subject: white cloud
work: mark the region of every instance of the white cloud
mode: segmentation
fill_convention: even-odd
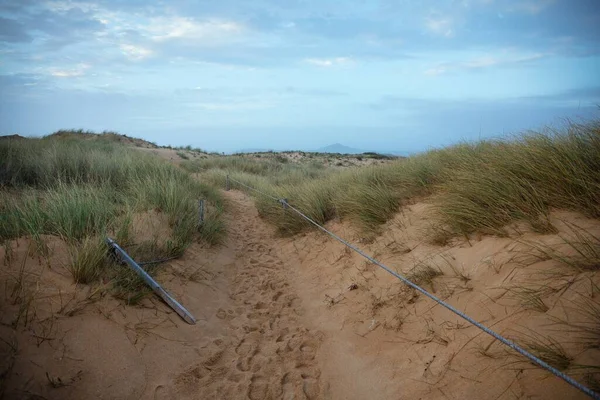
[[[296,25],[295,23],[291,21],[287,21],[280,24],[280,27],[288,29],[296,27]]]
[[[449,17],[438,17],[436,18],[432,17],[428,17],[425,22],[425,25],[428,30],[434,34],[443,36],[450,37],[454,36],[454,24],[453,20]]]
[[[142,60],[149,57],[153,55],[153,51],[149,49],[139,46],[128,44],[121,44],[120,47],[122,53],[127,57],[132,60],[137,61]]]
[[[511,51],[498,52],[495,56],[486,55],[469,59],[466,61],[441,63],[424,71],[425,75],[433,76],[442,74],[450,71],[461,70],[469,70],[482,69],[496,66],[511,65],[535,61],[543,58],[549,56],[549,54],[540,53],[522,54],[518,54]]]
[[[50,69],[49,73],[53,76],[63,78],[67,78],[83,76],[88,69],[91,68],[91,65],[83,63],[79,63],[75,68],[69,69]]]
[[[447,68],[441,65],[436,67],[430,68],[424,71],[424,73],[425,75],[434,76],[440,75],[446,72]]]
[[[49,1],[44,4],[46,8],[54,12],[63,13],[69,11],[73,9],[78,9],[85,12],[95,11],[99,9],[99,6],[93,2],[77,1],[65,0],[67,1]]]
[[[241,24],[231,21],[213,19],[200,22],[188,17],[160,17],[151,19],[148,24],[140,27],[143,32],[153,40],[160,42],[175,39],[181,39],[198,40],[210,42],[217,42],[229,39],[238,35],[244,31],[244,27]]]
[[[461,64],[459,66],[472,69],[483,68],[500,65],[518,64],[538,60],[549,55],[549,54],[540,53],[524,54],[516,54],[506,53],[498,57],[486,56],[475,58]]]
[[[483,68],[492,66],[497,64],[501,61],[499,59],[489,56],[484,56],[482,57],[476,58],[463,63],[462,66],[466,67],[467,68]]]
[[[336,57],[334,58],[314,58],[306,59],[305,62],[317,66],[322,67],[326,67],[341,66],[353,64],[353,60],[348,57]]]
[[[198,108],[210,111],[234,111],[253,110],[273,108],[276,106],[273,103],[261,101],[250,101],[252,100],[236,101],[227,102],[205,102],[187,103],[187,105],[194,108]]]

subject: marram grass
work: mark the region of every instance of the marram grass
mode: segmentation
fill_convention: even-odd
[[[236,156],[188,162],[185,167],[198,173],[213,184],[224,188],[226,175],[274,196],[286,198],[320,224],[337,217],[355,222],[368,234],[375,234],[402,206],[428,196],[433,203],[432,224],[443,229],[444,234],[464,235],[477,231],[490,234],[505,235],[504,226],[515,221],[526,221],[537,232],[556,232],[547,216],[553,208],[577,211],[593,218],[600,218],[600,120],[583,124],[571,123],[561,129],[527,133],[504,140],[487,140],[471,143],[464,143],[369,167],[351,168],[344,171],[320,168],[317,163],[295,165],[278,163],[272,158],[264,159]],[[263,196],[248,192],[255,196],[260,214],[284,233],[294,233],[311,226],[290,212],[283,212],[280,205]]]
[[[57,235],[69,244],[71,258],[68,267],[77,283],[91,283],[107,272],[106,249],[101,239],[110,234],[116,236],[125,246],[131,243],[132,214],[153,209],[166,214],[173,232],[165,241],[168,255],[181,255],[197,235],[210,243],[217,243],[223,239],[225,232],[222,216],[224,202],[220,192],[209,185],[197,182],[188,173],[153,156],[128,148],[113,141],[108,137],[75,133],[71,135],[55,135],[41,139],[11,140],[0,141],[0,242],[26,235],[38,240],[42,234]],[[199,198],[205,198],[208,204],[205,224],[199,230],[197,224]]]

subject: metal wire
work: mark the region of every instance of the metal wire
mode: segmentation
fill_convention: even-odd
[[[276,198],[239,182],[234,181],[246,187],[273,199],[287,207],[299,215],[322,231],[395,277],[399,279],[404,283],[452,312],[527,358],[534,363],[550,372],[584,393],[594,399],[600,400],[600,395],[547,363],[531,353],[487,327],[430,293],[397,272],[391,269],[367,254],[357,247],[328,230],[293,206],[288,203],[286,199]]]
[[[257,189],[247,185],[241,182],[236,180],[229,177],[229,180],[235,182],[240,185],[246,188],[262,195],[276,201],[281,203],[280,198],[272,196],[273,195],[268,194]]]

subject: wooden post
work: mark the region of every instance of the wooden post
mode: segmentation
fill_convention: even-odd
[[[205,208],[205,201],[204,199],[200,199],[199,202],[199,214],[198,227],[199,227],[203,224],[204,220]]]
[[[226,180],[226,191],[229,191],[230,189],[230,184],[229,175],[227,175]]]
[[[119,258],[128,264],[152,289],[159,297],[163,300],[183,319],[190,324],[195,324],[196,322],[194,317],[181,305],[162,288],[153,278],[130,257],[115,241],[110,238],[106,238],[106,243],[115,250],[115,253],[118,254]]]

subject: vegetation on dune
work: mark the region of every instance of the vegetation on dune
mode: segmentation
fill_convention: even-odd
[[[104,131],[100,133],[97,133],[93,131],[80,129],[61,129],[48,136],[54,138],[75,138],[79,140],[84,139],[89,140],[109,142],[119,143],[138,147],[155,148],[159,147],[156,143],[132,137],[112,131]]]
[[[150,253],[148,246],[142,252],[139,244],[132,241],[132,215],[152,210],[167,215],[172,234],[160,244],[154,242],[151,247],[159,258],[181,255],[196,235],[211,243],[218,243],[225,233],[221,216],[224,204],[219,191],[208,185],[197,182],[186,172],[151,155],[129,149],[104,135],[82,138],[73,132],[69,134],[53,135],[42,139],[10,140],[0,141],[0,240],[14,239],[26,235],[30,236],[43,248],[42,234],[60,236],[69,245],[71,258],[69,268],[76,282],[90,283],[102,276],[114,275],[106,258],[107,251],[102,238],[113,234],[135,257]],[[198,198],[205,198],[210,206],[203,225],[197,228]]]
[[[263,176],[268,176],[272,178],[276,175],[286,175],[294,171],[304,171],[308,169],[316,169],[324,167],[315,165],[304,166],[296,165],[288,163],[288,159],[281,155],[276,154],[269,157],[261,158],[261,161],[254,158],[240,155],[236,155],[203,159],[181,164],[188,170],[192,172],[199,172],[214,169],[229,171],[234,171]]]
[[[500,235],[506,234],[504,227],[511,222],[521,220],[527,221],[535,231],[552,232],[554,228],[547,218],[551,208],[574,210],[594,218],[600,216],[600,121],[593,121],[585,124],[572,123],[561,130],[527,133],[509,140],[487,140],[474,143],[466,143],[368,167],[340,170],[326,169],[315,160],[310,164],[284,164],[271,157],[254,158],[239,156],[222,157],[188,162],[184,164],[189,170],[202,173],[206,180],[223,187],[227,173],[235,179],[272,195],[287,199],[321,224],[336,216],[356,221],[367,233],[373,234],[406,203],[425,196],[432,196],[436,219],[444,234],[461,235],[476,231]],[[303,220],[281,210],[280,204],[256,194],[259,212],[283,232],[294,233],[308,226]]]
[[[445,173],[440,190],[443,196],[438,201],[438,210],[443,222],[461,232],[480,230],[498,233],[503,225],[515,220],[527,220],[535,230],[542,232],[553,231],[546,218],[551,207],[580,211],[590,217],[600,218],[600,121],[584,125],[571,125],[564,131],[526,134],[511,142],[486,142],[455,148],[458,154],[450,170]]]
[[[181,151],[177,151],[176,154],[181,158],[188,161],[189,157],[185,152]]]

